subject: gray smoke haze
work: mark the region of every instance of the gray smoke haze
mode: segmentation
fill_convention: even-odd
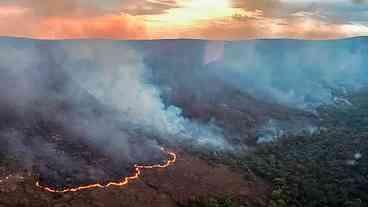
[[[257,97],[268,101],[273,100],[279,103],[303,109],[314,108],[322,104],[332,104],[336,99],[334,91],[342,91],[353,90],[367,85],[368,79],[368,71],[366,67],[368,58],[367,42],[363,39],[358,39],[352,40],[347,40],[326,42],[320,41],[303,41],[285,40],[253,41],[238,43],[226,43],[225,46],[223,60],[216,65],[214,70],[222,79],[244,91],[248,92]]]
[[[134,49],[124,44],[108,41],[86,41],[56,42],[10,39],[0,39],[0,82],[0,112],[2,116],[0,123],[0,150],[14,157],[26,169],[40,175],[41,183],[44,178],[45,184],[61,188],[79,183],[90,183],[115,179],[128,174],[135,163],[156,163],[166,159],[160,149],[162,143],[170,143],[170,146],[187,145],[205,147],[210,150],[228,150],[232,147],[225,141],[222,130],[211,123],[207,124],[197,122],[183,117],[181,108],[163,103],[160,89],[150,82],[152,72],[143,62],[142,55]]]
[[[35,90],[36,86],[33,81],[39,82],[36,80],[42,79],[42,73],[32,72],[34,73],[29,73],[30,68],[35,68],[39,65],[41,61],[40,56],[36,53],[34,53],[34,49],[32,45],[28,48],[17,48],[10,44],[2,44],[1,48],[2,52],[0,56],[0,61],[1,63],[0,67],[2,72],[1,76],[2,84],[1,96],[3,100],[7,101],[8,103],[17,104],[25,106],[30,104],[35,98],[40,96],[39,90]],[[30,77],[23,75],[18,74],[26,74]]]
[[[63,45],[63,50],[66,51],[66,61],[64,65],[65,69],[72,76],[74,81],[77,82],[91,94],[104,104],[108,105],[118,110],[124,114],[121,118],[123,121],[140,128],[147,133],[156,134],[161,137],[166,137],[173,142],[184,140],[193,141],[197,144],[202,145],[209,145],[218,148],[227,148],[226,143],[223,137],[220,129],[215,126],[197,123],[183,117],[181,108],[171,105],[165,105],[161,98],[161,91],[151,81],[152,71],[147,68],[143,61],[143,56],[136,50],[126,45],[106,42],[89,42],[86,44],[79,44]]]
[[[62,158],[58,153],[64,150],[54,146],[47,145],[49,139],[67,139],[71,146],[76,142],[80,141],[92,144],[102,154],[111,157],[118,162],[149,162],[160,158],[159,145],[163,140],[172,144],[190,143],[190,145],[208,147],[214,150],[224,150],[237,148],[226,142],[240,127],[246,126],[242,133],[263,121],[264,127],[260,126],[262,131],[272,135],[293,127],[283,120],[278,120],[273,117],[266,117],[273,109],[263,112],[269,106],[262,103],[262,107],[254,106],[236,106],[237,102],[222,100],[224,93],[234,94],[227,84],[246,93],[240,100],[252,104],[261,103],[248,97],[247,94],[264,101],[304,109],[313,109],[322,104],[329,104],[337,101],[347,103],[342,97],[336,96],[335,91],[346,91],[365,86],[368,79],[368,72],[364,66],[368,64],[368,52],[364,39],[325,42],[283,41],[265,41],[227,42],[205,50],[191,51],[186,42],[170,43],[159,42],[147,62],[147,54],[132,44],[122,41],[39,41],[8,39],[0,40],[1,46],[0,65],[1,94],[0,110],[4,116],[0,134],[5,140],[9,135],[9,130],[21,140],[7,144],[34,154],[27,156],[36,160],[40,155],[60,158],[56,163],[62,163],[70,158]],[[197,101],[200,111],[212,107],[219,107],[232,113],[233,118],[242,113],[235,128],[225,132],[226,127],[234,124],[225,123],[227,114],[218,113],[218,120],[214,119],[186,118],[185,103],[182,109],[166,100],[163,88],[167,87],[176,91],[173,97],[179,99],[189,91],[193,93],[186,100],[193,96]],[[31,143],[32,146],[45,145],[45,150],[33,147],[27,149],[26,141],[36,136],[43,136],[44,143]],[[305,129],[314,129],[314,125],[302,119],[293,121],[295,129],[303,128],[303,124],[307,123]],[[162,49],[169,53],[180,47],[182,51],[172,56],[154,55]],[[166,75],[168,80],[161,87],[154,81],[155,77]],[[11,124],[13,119],[22,120],[24,126],[20,128]],[[210,85],[219,79],[226,83],[214,88]],[[29,133],[29,128],[40,128],[41,135],[36,132]],[[192,42],[199,48],[209,42]],[[276,109],[278,115],[287,112],[283,109]],[[52,126],[56,125],[55,129],[48,129],[42,125]],[[240,144],[244,134],[237,134]],[[231,109],[226,108],[228,104],[233,104]],[[181,75],[174,77],[179,70]],[[202,107],[201,99],[206,103]],[[193,108],[193,114],[198,113]],[[239,108],[238,114],[235,108]]]
[[[40,125],[35,117],[43,122],[56,124],[74,136],[60,138],[72,143],[80,141],[93,144],[102,153],[111,157],[118,163],[150,162],[159,159],[160,154],[160,147],[155,137],[165,140],[173,144],[186,143],[209,147],[217,150],[230,148],[224,139],[222,130],[212,124],[204,124],[195,122],[183,117],[181,109],[175,106],[165,105],[161,99],[161,91],[150,82],[151,72],[143,63],[142,55],[131,47],[116,42],[104,41],[72,42],[43,42],[24,40],[14,40],[2,39],[1,44],[0,67],[2,83],[0,93],[2,98],[1,105],[2,111],[14,111],[24,122],[25,128],[36,128]],[[41,139],[36,135],[28,134],[27,130],[11,128],[16,139],[11,139],[8,143],[10,150],[19,154],[25,153],[29,159],[24,161],[28,166],[31,160],[37,160],[38,156],[48,157],[63,166],[66,160],[71,160],[66,168],[72,168],[68,165],[79,166],[78,161],[74,161],[55,146],[50,146],[47,140],[60,136],[57,131],[49,133],[47,129],[40,129],[46,136]],[[9,129],[5,127],[1,134],[5,141],[9,135]],[[30,146],[23,142],[31,142]],[[28,141],[34,139],[38,142]]]

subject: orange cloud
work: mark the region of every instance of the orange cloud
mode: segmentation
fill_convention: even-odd
[[[262,13],[267,13],[275,11],[281,8],[282,6],[282,4],[280,0],[232,0],[233,7],[238,8],[242,8],[251,11],[256,10],[260,10],[264,12]]]
[[[91,3],[89,4],[82,4],[82,2],[78,0],[48,0],[50,1],[42,0],[1,0],[0,7],[13,7],[24,8],[28,10],[28,15],[35,16],[45,17],[52,16],[66,16],[70,17],[71,16],[89,15],[89,16],[93,14],[102,13],[101,9]]]
[[[32,36],[39,38],[65,39],[72,38],[98,38],[121,39],[144,39],[146,36],[145,26],[143,22],[140,21],[133,17],[126,15],[121,15],[117,16],[106,16],[91,18],[81,18],[73,19],[54,17],[56,18],[49,18],[40,22],[41,23],[33,28]]]
[[[192,38],[217,39],[234,40],[256,38],[292,38],[327,39],[368,34],[368,24],[363,21],[366,14],[356,8],[366,1],[349,1],[342,5],[358,13],[348,12],[341,13],[341,8],[337,7],[337,3],[313,4],[300,2],[291,4],[292,1],[274,0],[223,0],[214,2],[210,0],[109,0],[102,1],[98,0],[60,0],[56,1],[34,0],[0,0],[0,36],[14,36],[53,39],[95,38],[130,39]],[[323,11],[329,9],[327,13]]]
[[[27,9],[25,8],[14,6],[3,6],[5,7],[0,7],[0,19],[11,17],[19,16],[25,14],[27,11]]]
[[[123,39],[142,39],[146,38],[146,34],[145,23],[138,17],[134,17],[126,14],[84,17],[69,17],[57,16],[41,17],[29,14],[27,9],[20,7],[6,6],[4,7],[0,7],[0,29],[0,36],[10,36],[27,37],[47,39],[59,39],[82,38],[100,38]]]

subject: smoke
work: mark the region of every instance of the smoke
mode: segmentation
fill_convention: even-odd
[[[118,43],[104,42],[92,42],[68,45],[64,45],[63,49],[67,54],[65,68],[73,77],[74,81],[78,83],[101,102],[123,113],[121,120],[141,129],[143,131],[150,134],[154,134],[160,137],[169,139],[171,143],[186,141],[193,142],[200,145],[207,145],[223,149],[227,147],[220,129],[212,124],[204,125],[188,119],[182,116],[182,110],[176,106],[164,104],[161,98],[161,90],[152,83],[152,72],[143,62],[143,56],[139,52],[128,45],[123,43]]]
[[[299,121],[291,123],[289,122],[271,119],[269,119],[265,124],[258,129],[257,134],[257,143],[264,143],[276,141],[278,139],[286,135],[312,135],[318,132],[319,132],[319,128],[313,125],[303,122]]]
[[[352,40],[334,41],[327,42],[321,41],[311,41],[278,40],[238,42],[230,43],[225,44],[224,60],[217,63],[213,68],[212,72],[216,72],[218,76],[228,83],[259,98],[269,101],[273,101],[293,107],[304,109],[313,109],[322,104],[332,104],[336,98],[336,93],[348,90],[354,90],[367,84],[368,78],[368,74],[366,68],[368,53],[364,45],[365,39],[350,39]]]
[[[2,85],[1,91],[2,103],[6,100],[8,104],[27,105],[32,101],[32,99],[39,96],[38,90],[33,90],[37,87],[32,80],[42,79],[41,74],[36,72],[30,71],[30,68],[35,67],[41,62],[40,57],[34,53],[34,46],[32,45],[28,48],[16,48],[9,44],[2,44],[2,52],[0,56],[1,79]],[[26,75],[19,75],[17,74],[28,74]],[[10,71],[9,68],[14,68]]]
[[[231,136],[235,133],[225,127],[231,125],[234,132],[244,126],[242,121],[246,119],[253,125],[246,125],[239,136],[243,136],[248,128],[260,124],[265,124],[258,132],[272,138],[290,130],[297,132],[299,128],[313,131],[315,127],[303,118],[289,119],[283,122],[274,117],[266,117],[273,112],[256,113],[253,117],[251,113],[263,110],[272,105],[253,106],[260,102],[252,99],[247,106],[239,106],[240,110],[233,109],[249,100],[248,94],[265,101],[302,109],[314,109],[321,104],[338,102],[349,103],[337,95],[338,91],[346,92],[364,86],[368,80],[368,73],[363,66],[367,64],[368,56],[363,39],[326,42],[276,41],[222,42],[204,50],[193,49],[184,42],[175,46],[174,51],[180,46],[183,50],[175,55],[163,58],[161,52],[158,59],[151,53],[143,54],[134,43],[121,41],[37,41],[2,38],[0,42],[1,46],[0,65],[1,96],[0,111],[3,117],[0,123],[0,142],[12,137],[17,140],[7,144],[16,155],[27,151],[27,163],[42,160],[52,160],[59,169],[67,159],[76,168],[82,166],[90,166],[91,162],[80,162],[69,155],[76,151],[86,160],[90,160],[94,157],[107,157],[114,166],[130,166],[137,162],[153,162],[162,159],[160,144],[168,142],[173,145],[187,144],[191,146],[207,147],[211,150],[231,150],[237,147],[229,145],[223,135]],[[196,121],[183,115],[192,109],[185,108],[191,104],[190,95],[186,98],[188,104],[182,104],[183,109],[173,104],[172,98],[187,95],[185,90],[193,92],[196,101],[217,109],[235,111],[234,116],[227,119],[221,112],[219,116],[202,119],[201,115],[192,116]],[[235,93],[245,97],[231,103],[223,96],[234,93],[233,87],[245,93]],[[175,94],[166,95],[163,90],[166,86],[173,89]],[[258,123],[268,118],[276,119],[267,123]],[[90,148],[96,155],[90,155],[84,151]],[[214,80],[223,82],[210,86]],[[149,54],[151,59],[144,61]],[[261,114],[263,118],[255,121]],[[183,68],[182,73],[175,73]],[[159,49],[166,50],[162,45]],[[306,122],[309,127],[303,127]],[[162,85],[157,84],[161,79]],[[289,125],[290,120],[295,123]],[[204,96],[217,96],[212,98]]]
[[[0,43],[2,52],[0,56],[0,79],[1,83],[0,94],[0,112],[2,116],[0,123],[0,150],[14,156],[23,167],[39,174],[47,183],[57,187],[73,186],[77,183],[89,183],[119,178],[130,173],[131,167],[136,163],[155,164],[165,159],[160,149],[162,143],[170,143],[171,146],[185,145],[206,147],[211,150],[223,150],[230,149],[223,136],[222,130],[211,123],[207,124],[196,122],[184,117],[180,108],[163,103],[160,89],[153,84],[151,80],[153,71],[146,67],[141,54],[124,42],[110,41],[41,41],[1,38]]]

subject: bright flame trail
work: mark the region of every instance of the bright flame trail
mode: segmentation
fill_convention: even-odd
[[[177,156],[175,153],[168,151],[163,148],[161,148],[162,151],[167,154],[171,156],[163,165],[157,164],[158,165],[145,166],[135,165],[135,173],[131,176],[122,178],[120,181],[116,182],[109,182],[108,184],[104,185],[98,183],[94,184],[87,185],[74,188],[68,188],[61,190],[54,189],[51,187],[41,186],[38,180],[36,183],[37,187],[49,192],[56,193],[61,193],[76,192],[89,189],[115,187],[113,186],[119,187],[126,186],[130,181],[138,179],[141,174],[141,171],[144,169],[169,168],[168,167],[172,165],[176,162]]]

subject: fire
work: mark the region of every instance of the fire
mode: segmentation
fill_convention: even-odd
[[[148,166],[140,165],[136,165],[134,166],[135,170],[135,173],[131,176],[122,178],[120,181],[114,182],[109,182],[108,184],[104,185],[98,183],[94,184],[87,185],[81,186],[74,188],[68,188],[61,190],[54,189],[51,187],[41,186],[38,180],[35,185],[39,188],[40,188],[48,192],[57,193],[61,193],[76,192],[89,189],[101,188],[118,187],[126,186],[130,182],[134,180],[138,179],[141,174],[142,170],[147,169],[167,168],[172,165],[176,163],[177,156],[175,153],[168,151],[163,148],[161,148],[162,151],[171,157],[171,158],[167,159],[165,163],[166,164],[159,164]]]
[[[2,183],[10,179],[13,175],[9,175],[7,176],[3,179],[0,179],[0,183]]]

